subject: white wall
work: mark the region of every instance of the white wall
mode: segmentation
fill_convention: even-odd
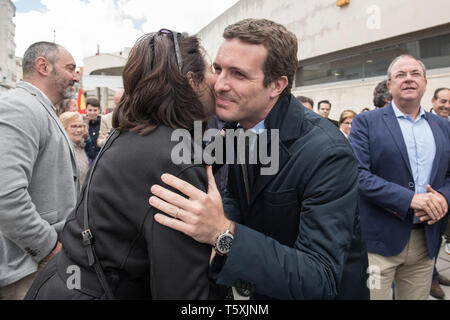
[[[335,0],[241,0],[208,25],[199,31],[198,35],[202,38],[204,46],[210,56],[214,57],[222,40],[222,32],[226,26],[245,18],[266,18],[283,24],[299,38],[299,60],[305,59],[348,48],[444,24],[450,22],[450,0],[351,0],[350,4],[344,7],[338,7]]]
[[[107,69],[117,67],[122,67],[125,65],[127,58],[117,55],[105,53],[106,54],[101,54],[84,58],[83,61],[84,70],[83,71],[85,75],[89,75],[93,72],[97,70]]]
[[[292,92],[295,96],[302,95],[309,97],[314,100],[314,111],[317,111],[317,103],[322,100],[329,100],[332,104],[332,108],[330,112],[330,118],[338,120],[341,112],[347,108],[359,113],[364,106],[374,110],[373,101],[373,90],[378,83],[387,78],[384,76],[361,80],[349,81],[329,84],[297,88]],[[422,105],[428,112],[431,107],[431,99],[435,90],[440,87],[450,87],[450,68],[443,69],[427,70],[427,89],[422,99]]]
[[[351,0],[350,4],[341,8],[337,6],[335,0],[241,0],[197,33],[209,55],[213,60],[223,39],[222,35],[224,28],[228,25],[245,18],[265,18],[275,21],[284,25],[297,36],[299,42],[298,59],[302,60],[349,48],[362,45],[445,24],[450,21],[450,0]],[[304,87],[293,88],[293,95],[303,95],[311,97],[316,105],[319,100],[328,99],[332,104],[330,118],[337,119],[342,111],[349,108],[358,112],[364,107],[373,108],[373,90],[378,82],[386,78],[382,76],[373,78]],[[423,105],[429,108],[432,94],[437,87],[450,87],[450,69],[446,69],[432,70],[427,73],[428,81],[428,88],[422,101]]]

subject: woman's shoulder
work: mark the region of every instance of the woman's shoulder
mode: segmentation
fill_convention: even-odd
[[[117,139],[113,143],[111,147],[116,150],[117,156],[122,157],[128,161],[139,160],[148,160],[155,164],[157,163],[166,165],[164,167],[172,167],[173,170],[185,170],[194,165],[199,164],[194,158],[195,157],[192,139],[188,130],[180,129],[175,129],[161,125],[154,130],[146,134],[142,134],[138,132],[131,131],[121,132]]]
[[[179,134],[171,135],[178,129],[173,129],[166,126],[161,126],[147,134],[143,135],[133,131],[121,132],[111,146],[112,152],[104,152],[108,163],[113,163],[129,175],[131,170],[136,177],[146,177],[152,180],[159,180],[162,173],[169,173],[189,182],[198,188],[205,190],[207,183],[206,169],[202,163],[198,163],[194,158],[192,143],[192,139],[188,139],[186,135],[181,139]]]
[[[125,131],[120,133],[118,139],[120,145],[126,145],[130,148],[135,149],[142,152],[148,152],[150,149],[150,147],[158,147],[159,153],[166,149],[170,149],[172,144],[172,133],[174,129],[164,126],[160,125],[149,133],[143,134],[139,132],[135,131]]]

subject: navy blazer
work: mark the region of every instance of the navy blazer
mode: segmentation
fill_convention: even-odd
[[[213,266],[213,275],[219,284],[248,288],[255,292],[254,298],[301,299],[369,299],[369,291],[366,284],[368,259],[366,249],[362,239],[357,208],[357,186],[358,176],[357,163],[348,141],[331,122],[305,108],[292,96],[278,101],[265,120],[265,126],[268,130],[279,129],[279,169],[276,175],[256,175],[248,204],[240,165],[230,165],[228,183],[224,198],[224,210],[228,217],[237,222],[232,249],[228,257],[216,257]]]
[[[410,204],[415,192],[415,186],[406,147],[400,127],[391,104],[384,108],[362,113],[356,116],[353,121],[349,139],[359,163],[359,204],[363,237],[366,243],[368,251],[387,256],[398,255],[405,247],[409,239],[412,227],[413,212],[410,208]],[[426,111],[426,118],[431,128],[436,144],[436,153],[429,182],[432,188],[443,194],[448,203],[450,198],[450,122]],[[439,250],[439,237],[444,228],[448,216],[432,225],[425,224],[425,229],[428,253],[430,258],[436,257]]]

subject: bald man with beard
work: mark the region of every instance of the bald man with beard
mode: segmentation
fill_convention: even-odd
[[[32,45],[26,50],[23,60],[23,81],[19,82],[16,89],[4,94],[0,101],[0,172],[1,179],[0,190],[0,300],[14,300],[23,299],[38,272],[61,247],[58,236],[63,227],[67,216],[75,207],[78,188],[78,171],[70,140],[57,117],[55,105],[63,99],[72,97],[74,92],[73,85],[79,80],[74,59],[66,49],[54,43],[39,42]]]

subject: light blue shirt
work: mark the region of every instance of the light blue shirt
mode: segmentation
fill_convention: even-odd
[[[263,129],[264,131],[265,127],[264,123],[265,119],[261,121],[252,128],[249,130],[251,130],[257,134],[260,134]]]
[[[264,123],[265,119],[263,119],[263,120],[256,124],[253,128],[249,129],[250,130],[256,134],[256,135],[252,135],[250,136],[249,145],[249,149],[251,155],[254,151],[255,145],[257,142],[257,135],[261,133],[264,129],[265,131],[265,127]],[[239,122],[238,125],[239,126],[240,126]]]
[[[265,129],[265,127],[264,123],[265,119],[264,119],[258,123],[252,128],[248,129],[250,130],[257,134],[261,133],[259,132]],[[237,123],[238,127],[241,127],[240,123]]]
[[[392,106],[401,130],[406,147],[415,185],[415,193],[427,193],[426,187],[430,182],[431,173],[436,151],[436,147],[434,137],[432,131],[426,118],[426,114],[423,108],[421,107],[418,115],[414,121],[410,115],[406,115],[401,112],[392,100]],[[414,217],[414,223],[418,223],[418,219]]]

